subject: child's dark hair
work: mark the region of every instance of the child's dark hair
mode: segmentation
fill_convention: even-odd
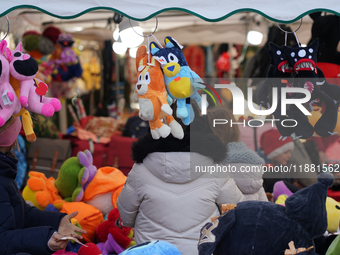
[[[219,136],[222,141],[226,144],[230,142],[238,142],[240,138],[240,131],[237,125],[231,125],[230,123],[232,120],[235,124],[236,121],[232,113],[232,111],[224,107],[216,107],[207,111],[207,116],[210,127],[213,132]],[[228,120],[227,124],[218,124],[214,126],[214,119],[219,119]]]

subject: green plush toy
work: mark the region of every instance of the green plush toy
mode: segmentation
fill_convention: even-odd
[[[340,235],[338,235],[333,241],[330,246],[329,246],[327,250],[326,255],[336,255],[340,254]]]
[[[85,190],[90,181],[93,179],[98,169],[93,165],[93,160],[92,155],[88,149],[84,152],[80,151],[77,155],[77,157],[72,157],[66,160],[63,164],[58,174],[58,177],[55,182],[55,185],[66,202],[78,202],[82,200]]]

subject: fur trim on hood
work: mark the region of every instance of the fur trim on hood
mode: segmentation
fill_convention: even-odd
[[[225,157],[227,149],[217,135],[215,135],[211,132],[204,132],[198,131],[192,132],[188,131],[190,132],[185,132],[184,137],[181,141],[170,134],[168,137],[157,140],[153,139],[150,133],[147,134],[139,138],[132,146],[132,156],[133,160],[137,163],[142,163],[145,157],[149,154],[155,152],[196,152],[202,155],[210,157],[216,162],[221,162]]]

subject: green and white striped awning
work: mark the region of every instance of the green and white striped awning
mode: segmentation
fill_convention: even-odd
[[[189,13],[207,21],[221,21],[236,13],[247,11],[258,13],[267,18],[273,21],[284,23],[291,23],[310,13],[317,11],[325,11],[340,15],[340,1],[336,0],[325,0],[321,1],[309,0],[216,0],[209,1],[204,0],[185,0],[157,1],[123,0],[83,0],[79,1],[75,0],[72,1],[68,0],[28,0],[24,1],[20,0],[1,0],[0,16],[2,16],[19,8],[26,8],[35,9],[55,17],[66,19],[75,18],[88,12],[103,9],[115,11],[134,20],[143,21],[147,20],[163,12],[171,10],[182,11]]]

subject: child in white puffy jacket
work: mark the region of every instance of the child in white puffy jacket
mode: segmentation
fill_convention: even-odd
[[[248,148],[244,142],[240,142],[240,131],[237,124],[231,125],[231,120],[235,123],[236,121],[231,111],[223,107],[217,107],[208,111],[207,115],[210,127],[214,133],[218,135],[224,144],[226,145],[227,151],[225,158],[222,162],[223,165],[227,166],[229,176],[234,179],[238,187],[245,196],[247,200],[251,200],[268,201],[268,200],[263,187],[262,171],[262,167],[264,164],[264,160],[254,151]],[[226,121],[216,121],[214,126],[214,119],[227,120],[227,124],[215,124],[218,123],[223,123]]]
[[[175,138],[170,134],[167,138],[153,139],[149,133],[138,140],[132,147],[132,155],[135,163],[127,178],[126,183],[117,200],[117,204],[124,226],[135,227],[135,239],[136,243],[157,239],[170,242],[178,248],[183,255],[198,255],[197,245],[199,241],[201,228],[209,221],[211,217],[219,216],[222,204],[230,203],[234,204],[246,200],[233,180],[224,174],[216,176],[207,172],[195,173],[196,167],[203,168],[218,164],[224,157],[226,149],[218,137],[212,133],[205,117],[200,117],[197,112],[194,122],[186,129],[182,140]]]

